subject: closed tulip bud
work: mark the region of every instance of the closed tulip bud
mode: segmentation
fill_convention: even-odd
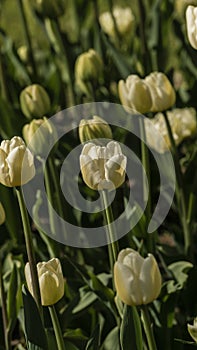
[[[190,335],[197,344],[197,317],[196,317],[193,322],[193,325],[189,324],[187,324],[187,328]]]
[[[52,305],[59,301],[63,297],[64,293],[64,280],[63,276],[60,262],[58,258],[54,258],[46,262],[39,262],[37,265],[38,277],[40,289],[41,297],[41,302],[43,306],[47,306]],[[33,295],[32,281],[31,276],[29,262],[25,266],[25,276],[28,288],[31,294]]]
[[[196,7],[189,5],[186,10],[186,23],[188,39],[191,45],[194,49],[197,49],[197,7]]]
[[[0,149],[0,183],[6,186],[11,187],[15,187],[20,186],[26,183],[32,179],[35,174],[34,159],[32,154],[28,148],[25,145],[24,141],[19,137],[15,136],[10,140],[5,140],[1,142]]]
[[[80,166],[83,179],[87,186],[95,190],[111,190],[118,187],[122,185],[125,180],[125,172],[127,159],[122,153],[120,146],[117,142],[111,141],[105,147],[97,146],[93,143],[87,143],[83,148],[82,152],[80,156]]]
[[[113,14],[116,24],[119,35],[123,37],[123,39],[125,35],[130,34],[132,29],[134,20],[134,16],[130,7],[126,7],[114,6],[113,10]],[[110,12],[106,11],[106,12],[101,13],[99,17],[99,21],[102,29],[106,34],[113,38],[117,37],[116,36],[116,31],[114,25],[114,21]]]
[[[131,248],[126,248],[128,249],[124,249],[119,253],[118,258],[114,266],[114,280],[117,293],[121,300],[126,304],[131,306],[135,306],[150,303],[158,297],[160,293],[162,280],[161,279],[161,275],[158,266],[157,262],[152,254],[148,254],[148,257],[144,259],[140,254]]]
[[[65,5],[64,0],[49,0],[51,1],[45,0],[36,0],[36,7],[39,13],[41,13],[43,17],[47,17],[53,19],[55,19],[59,17],[64,14],[65,9]]]
[[[106,138],[111,139],[112,137],[112,132],[110,127],[108,123],[103,119],[97,116],[93,116],[93,118],[89,120],[83,119],[81,121],[79,125],[79,136],[81,143],[83,143],[92,139]],[[93,141],[96,142],[96,140]]]
[[[36,155],[38,155],[42,157],[43,154],[46,154],[47,150],[52,148],[55,143],[57,139],[57,133],[55,128],[53,124],[45,117],[41,119],[34,119],[28,124],[24,126],[22,131],[24,139],[30,150]]]
[[[6,216],[5,215],[5,211],[3,206],[1,202],[0,203],[0,225],[1,225],[5,222]]]
[[[23,89],[20,95],[20,102],[22,111],[24,114],[28,119],[35,118],[40,118],[42,117],[48,113],[50,109],[50,100],[48,95],[45,89],[41,86],[37,84],[27,86],[24,90]]]
[[[152,106],[152,101],[150,92],[148,87],[146,83],[143,79],[141,79],[136,75],[129,75],[124,83],[123,79],[119,81],[118,88],[120,100],[124,108],[128,109],[124,107],[128,107],[131,109],[140,113],[144,113],[149,112]]]
[[[94,50],[90,48],[87,52],[83,53],[79,56],[78,57],[75,64],[75,73],[76,81],[82,81],[86,82],[91,81],[98,81],[98,79],[103,73],[103,63],[101,58],[98,53]]]
[[[151,112],[158,112],[166,110],[173,106],[175,102],[176,98],[175,92],[170,82],[166,76],[166,75],[160,72],[153,72],[145,78],[144,82],[148,85],[151,96],[152,102]]]

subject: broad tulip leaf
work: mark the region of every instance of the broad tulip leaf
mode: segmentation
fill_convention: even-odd
[[[120,341],[119,328],[118,326],[114,328],[113,328],[111,332],[109,333],[105,339],[103,346],[103,350],[112,350],[110,349],[116,350],[120,350]]]
[[[124,306],[123,317],[121,326],[120,331],[120,341],[122,349],[122,350],[126,350],[130,349],[135,350],[143,350],[142,332],[140,318],[137,310],[136,307],[132,307],[125,304]]]
[[[174,286],[176,286],[176,289],[181,289],[183,288],[186,281],[187,281],[188,275],[187,273],[189,269],[191,269],[193,266],[194,265],[187,261],[179,261],[174,263],[173,263],[168,266],[168,269],[171,271],[175,278],[177,282],[176,284],[174,281]]]
[[[17,276],[17,269],[15,264],[14,264],[10,279],[10,281],[7,298],[7,309],[9,325],[9,331],[11,332],[16,320],[17,316],[16,296],[17,294],[18,289]]]
[[[23,286],[22,290],[24,309],[25,323],[25,327],[26,339],[29,346],[29,349],[34,350],[43,350],[48,349],[46,336],[44,328],[41,319],[36,303],[34,299],[25,286]]]

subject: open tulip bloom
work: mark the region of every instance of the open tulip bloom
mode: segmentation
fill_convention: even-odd
[[[98,146],[90,142],[85,145],[80,156],[80,165],[83,178],[84,182],[92,189],[97,190],[112,190],[115,188],[117,188],[123,184],[125,180],[125,174],[127,159],[122,153],[120,145],[116,141],[111,141],[104,147]]]

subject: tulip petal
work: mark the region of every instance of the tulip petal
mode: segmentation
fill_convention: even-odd
[[[140,286],[143,296],[143,304],[147,304],[151,302],[155,299],[157,298],[160,293],[161,289],[161,275],[156,261],[153,255],[149,253],[149,255],[144,261],[139,278],[140,278]]]

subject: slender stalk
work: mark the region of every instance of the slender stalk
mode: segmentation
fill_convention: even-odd
[[[2,271],[2,265],[0,260],[0,288],[1,306],[2,312],[3,328],[4,332],[5,348],[7,350],[11,350],[11,346],[9,337],[8,326],[8,318],[6,304],[6,298],[4,286],[3,282]]]
[[[116,234],[115,228],[113,224],[114,219],[112,210],[111,205],[107,204],[109,203],[107,191],[103,191],[105,190],[101,191],[102,198],[105,209],[105,214],[107,225],[108,232],[109,236],[109,243],[108,247],[109,251],[109,254],[111,269],[113,272],[113,268],[115,261],[116,263],[118,253],[119,251],[119,247]]]
[[[140,118],[139,122],[141,139],[141,157],[142,165],[144,169],[142,176],[143,176],[143,189],[144,203],[148,202],[147,203],[145,211],[145,214],[147,222],[149,222],[151,217],[151,203],[150,182],[150,171],[149,156],[149,152],[147,147],[144,141],[146,137],[145,133],[144,120]],[[155,252],[155,250],[154,233],[151,233],[147,234],[147,248],[148,252],[153,253]],[[147,192],[147,188],[146,184],[148,181],[148,190]],[[146,194],[148,192],[148,199]]]
[[[141,41],[142,61],[143,61],[144,73],[145,75],[149,73],[151,71],[150,64],[150,57],[147,45],[146,35],[145,20],[146,19],[144,6],[142,0],[138,0],[139,18],[139,29]]]
[[[24,33],[26,38],[27,46],[28,46],[29,56],[31,63],[32,68],[34,76],[37,77],[37,70],[34,58],[32,45],[31,38],[29,30],[26,16],[24,7],[23,0],[18,0],[18,2],[21,14],[22,21],[24,29]]]
[[[190,224],[192,219],[193,213],[195,206],[196,200],[195,195],[191,192],[189,196],[189,201],[187,215],[187,221],[188,225]]]
[[[148,344],[149,350],[157,350],[157,348],[154,336],[153,331],[149,314],[148,307],[146,305],[142,305],[144,306],[141,306],[141,310],[142,320]]]
[[[41,300],[39,284],[37,270],[36,262],[33,244],[32,236],[28,215],[27,210],[25,204],[23,195],[21,187],[17,187],[16,190],[18,200],[22,219],[25,240],[28,259],[30,267],[30,270],[32,282],[33,295],[37,304],[39,310],[42,317],[42,311]]]
[[[68,96],[67,100],[68,102],[68,106],[71,106],[75,105],[75,99],[72,80],[69,67],[69,63],[67,55],[63,41],[61,35],[58,23],[56,20],[54,20],[47,18],[45,21],[45,25],[48,36],[51,43],[56,53],[58,58],[61,62],[60,69],[62,69],[62,76],[64,76],[64,80],[67,86],[67,91],[66,91]]]
[[[48,306],[50,314],[54,330],[56,338],[56,339],[58,350],[65,350],[65,346],[64,341],[61,330],[59,322],[57,315],[56,310],[54,305]]]
[[[176,183],[176,193],[177,201],[178,205],[179,217],[182,223],[183,231],[184,235],[184,239],[185,253],[187,254],[189,248],[191,244],[191,239],[190,232],[187,219],[187,213],[185,196],[183,184],[182,174],[180,166],[179,159],[176,146],[174,139],[169,121],[166,112],[163,113],[169,137],[172,149],[172,152],[174,160],[177,180]]]
[[[43,168],[45,183],[46,191],[48,199],[48,206],[49,222],[52,234],[54,234],[55,236],[56,228],[55,221],[54,217],[52,204],[53,202],[53,195],[54,193],[51,187],[50,174],[50,169],[48,164],[44,163],[43,164]]]

